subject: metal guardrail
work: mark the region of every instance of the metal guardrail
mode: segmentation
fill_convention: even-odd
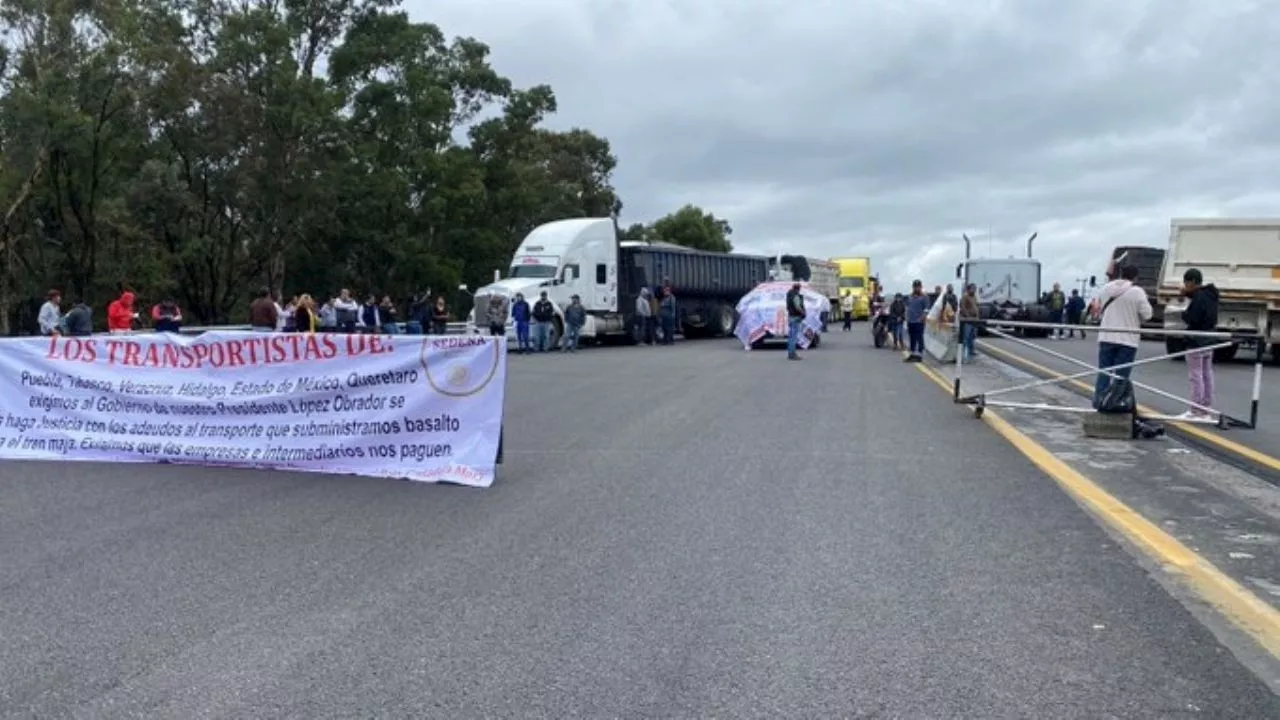
[[[1234,428],[1257,429],[1258,423],[1265,339],[1260,332],[1236,332],[1108,328],[1094,330],[1116,334],[1192,337],[1221,341],[1209,345],[1108,366],[1104,368],[1012,335],[999,328],[1014,328],[1056,330],[1066,327],[1055,323],[985,320],[966,320],[962,323],[986,328],[991,334],[1038,351],[1085,369],[1079,372],[985,391],[972,395],[962,395],[962,352],[956,352],[953,402],[972,406],[976,416],[980,417],[985,406],[1076,413],[1093,413],[1095,409],[1040,403],[1028,403],[988,400],[995,396],[1074,381],[1089,376],[1105,375],[1112,379],[1126,379],[1134,387],[1188,406],[1203,413],[1204,417],[1195,419],[1168,415],[1147,415],[1145,419],[1164,420],[1217,425],[1221,429]],[[1255,341],[1257,345],[1249,419],[1245,420],[1194,402],[1187,398],[1121,376],[1116,372],[1163,360],[1184,357],[1194,353],[1232,346],[1243,341]]]

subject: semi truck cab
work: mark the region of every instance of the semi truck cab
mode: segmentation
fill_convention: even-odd
[[[853,316],[855,320],[865,320],[869,318],[871,313],[870,303],[871,285],[870,258],[856,257],[854,258],[833,258],[832,262],[838,267],[838,288],[839,296],[838,300],[842,301],[847,296],[853,296]]]

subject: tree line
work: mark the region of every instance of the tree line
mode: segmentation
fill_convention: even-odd
[[[585,129],[553,132],[543,124],[558,108],[551,86],[517,87],[490,64],[490,48],[476,38],[450,37],[433,23],[412,21],[394,0],[8,0],[0,11],[0,335],[30,330],[46,290],[55,287],[100,309],[126,285],[150,303],[173,297],[201,325],[242,321],[252,290],[265,285],[278,293],[308,292],[321,297],[346,287],[404,298],[431,290],[447,295],[461,282],[479,286],[506,265],[519,242],[533,227],[553,219],[621,214],[624,206],[611,181],[618,161],[607,139]],[[621,232],[624,239],[662,240],[712,250],[729,251],[730,224],[690,205],[648,225],[632,224]]]

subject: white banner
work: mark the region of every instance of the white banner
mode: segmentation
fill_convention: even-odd
[[[193,337],[159,334],[2,340],[0,348],[0,459],[183,463],[361,475],[488,487],[493,481],[502,424],[506,374],[506,339],[486,337],[213,332]]]

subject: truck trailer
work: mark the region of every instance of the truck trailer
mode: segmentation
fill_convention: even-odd
[[[1163,328],[1164,303],[1159,300],[1158,287],[1166,252],[1158,248],[1139,246],[1118,246],[1112,251],[1111,262],[1134,266],[1138,271],[1137,285],[1146,292],[1153,309],[1153,316],[1143,327]]]
[[[551,342],[555,346],[564,331],[563,311],[574,295],[578,295],[588,314],[581,335],[583,340],[634,339],[635,303],[642,287],[656,290],[669,281],[677,301],[678,325],[686,338],[732,335],[738,300],[768,278],[768,257],[700,251],[668,243],[621,241],[614,218],[577,218],[550,222],[533,229],[520,244],[512,260],[508,276],[474,291],[474,309],[467,319],[467,333],[488,332],[476,319],[477,308],[482,314],[492,295],[500,295],[510,302],[518,292],[532,305],[545,290],[555,309]],[[507,336],[514,339],[514,326],[508,318]]]
[[[1183,273],[1192,268],[1200,270],[1206,283],[1215,284],[1219,292],[1218,331],[1260,333],[1263,339],[1244,341],[1241,345],[1215,350],[1215,360],[1222,362],[1233,358],[1240,347],[1271,353],[1272,362],[1280,361],[1280,219],[1172,219],[1169,246],[1165,254],[1156,295],[1164,306],[1164,326],[1166,330],[1186,329],[1182,317],[1188,302],[1182,295]],[[1185,343],[1176,336],[1167,336],[1166,346],[1169,353],[1185,350]]]

